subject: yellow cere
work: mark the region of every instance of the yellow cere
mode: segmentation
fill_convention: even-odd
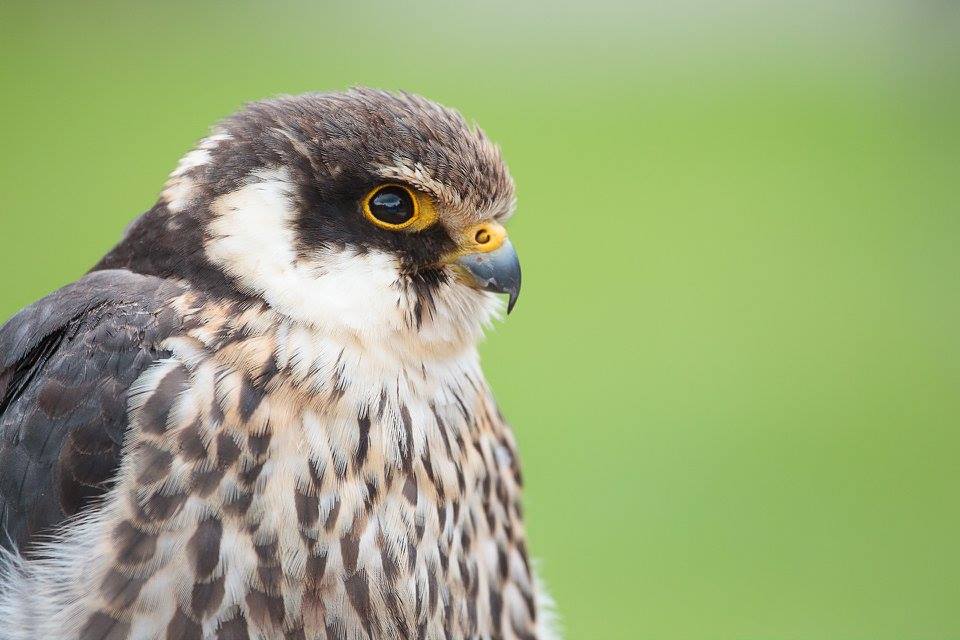
[[[497,222],[487,221],[470,227],[463,232],[460,246],[465,253],[484,253],[494,251],[502,246],[507,237],[506,229]]]

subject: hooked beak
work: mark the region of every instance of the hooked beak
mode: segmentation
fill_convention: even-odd
[[[505,229],[497,223],[489,222],[472,227],[465,232],[465,245],[453,262],[458,266],[471,285],[483,290],[498,293],[504,293],[509,295],[507,310],[508,315],[513,309],[519,296],[521,284],[521,271],[518,256],[506,234]]]
[[[455,262],[469,274],[478,288],[497,293],[505,293],[509,295],[507,314],[511,312],[514,307],[519,296],[521,284],[521,271],[518,257],[509,239],[505,239],[501,246],[497,249],[488,253],[473,253],[462,256]]]

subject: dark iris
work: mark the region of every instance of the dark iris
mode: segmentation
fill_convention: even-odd
[[[369,201],[369,209],[371,214],[380,221],[390,224],[397,225],[410,221],[414,214],[414,206],[411,196],[404,188],[397,186],[385,186],[375,192]]]

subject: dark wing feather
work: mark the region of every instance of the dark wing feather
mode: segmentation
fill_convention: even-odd
[[[154,362],[166,355],[157,345],[180,325],[168,302],[180,289],[164,280],[123,271],[100,271],[90,275],[54,293],[17,314],[0,331],[0,547],[21,549],[105,492],[118,467],[127,420],[126,401],[128,387]]]

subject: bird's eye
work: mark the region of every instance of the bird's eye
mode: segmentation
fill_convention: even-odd
[[[409,189],[401,185],[394,184],[380,185],[369,193],[364,202],[364,213],[375,225],[389,229],[400,229],[409,227],[417,220],[419,210],[417,198]]]

